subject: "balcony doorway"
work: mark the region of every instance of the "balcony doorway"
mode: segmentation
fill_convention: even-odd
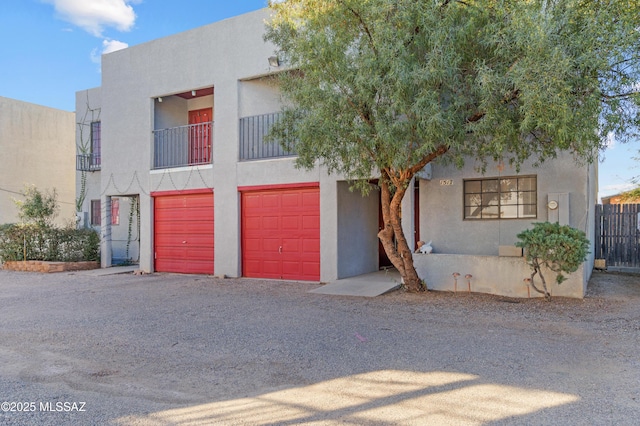
[[[196,110],[189,111],[189,164],[205,164],[211,162],[211,134],[212,108],[205,108]]]

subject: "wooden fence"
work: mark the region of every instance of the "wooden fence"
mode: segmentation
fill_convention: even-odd
[[[596,205],[595,259],[606,259],[606,266],[640,268],[640,204],[609,204],[605,205]]]

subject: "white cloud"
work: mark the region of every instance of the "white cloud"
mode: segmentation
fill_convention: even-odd
[[[106,27],[112,27],[120,31],[127,31],[131,29],[135,23],[136,15],[131,4],[138,4],[142,0],[43,0],[54,5],[53,6],[62,19],[80,27],[94,36],[101,37],[103,32]]]
[[[105,39],[102,43],[102,49],[97,48],[93,49],[90,55],[92,62],[97,64],[101,64],[101,55],[117,51],[128,47],[128,44],[117,40]]]
[[[103,43],[103,49],[102,54],[107,54],[116,51],[124,49],[128,47],[128,44],[117,40],[104,40]]]

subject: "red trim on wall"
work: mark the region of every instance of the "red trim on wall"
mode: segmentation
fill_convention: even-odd
[[[319,188],[320,184],[319,182],[305,182],[301,183],[281,184],[264,185],[246,186],[238,186],[238,192],[260,191],[271,190],[283,189],[304,188]]]
[[[155,191],[150,193],[151,197],[169,196],[176,195],[187,195],[207,193],[213,193],[213,189],[209,188],[204,188],[202,189],[181,190],[167,191]]]

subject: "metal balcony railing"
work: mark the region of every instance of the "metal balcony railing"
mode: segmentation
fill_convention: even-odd
[[[276,142],[265,142],[264,138],[268,133],[272,125],[280,119],[282,113],[271,113],[267,114],[246,117],[240,119],[239,126],[239,157],[240,161],[292,156],[297,155],[293,150],[289,151],[282,148],[280,144]]]
[[[76,171],[97,171],[101,169],[101,158],[100,154],[78,154],[76,157]]]
[[[213,126],[213,122],[206,122],[204,123],[194,124],[158,130],[153,130],[154,140],[153,165],[154,169],[172,168],[177,167],[210,164],[212,160]]]

